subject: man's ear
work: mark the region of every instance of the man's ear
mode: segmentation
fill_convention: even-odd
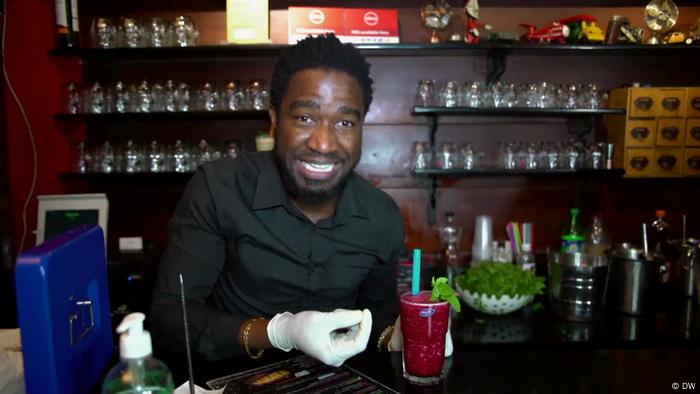
[[[274,130],[277,128],[277,109],[271,106],[268,106],[268,111],[271,125],[271,129]]]

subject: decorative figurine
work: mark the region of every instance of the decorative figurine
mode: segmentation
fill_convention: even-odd
[[[644,12],[645,18],[645,23],[652,32],[651,36],[646,43],[650,45],[657,45],[662,43],[662,38],[664,34],[673,28],[677,21],[679,13],[678,7],[676,5],[672,0],[651,0],[645,8]]]
[[[595,16],[583,14],[562,19],[558,21],[559,24],[568,26],[570,30],[570,34],[567,38],[567,42],[572,43],[580,42],[595,43],[601,43],[605,40],[605,35],[601,28],[597,24],[597,20]]]
[[[433,30],[428,42],[435,44],[440,42],[440,40],[437,31],[446,29],[451,21],[452,13],[450,10],[450,5],[444,0],[438,0],[436,4],[427,4],[422,7],[420,15],[425,26]]]
[[[566,40],[570,33],[570,28],[555,21],[551,26],[538,30],[537,31],[535,26],[527,24],[519,24],[529,30],[523,37],[523,40],[533,42],[548,43],[555,41],[561,44],[566,44]]]
[[[477,21],[479,18],[479,7],[478,0],[467,0],[464,5],[464,9],[466,14],[466,27],[464,41],[470,44],[477,44],[480,40],[480,34],[478,28]]]

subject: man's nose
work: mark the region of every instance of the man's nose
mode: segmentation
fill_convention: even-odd
[[[328,154],[337,150],[338,146],[337,134],[331,125],[324,122],[313,130],[307,141],[307,147],[312,150],[321,154]]]

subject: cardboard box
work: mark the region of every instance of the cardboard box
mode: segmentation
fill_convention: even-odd
[[[226,16],[227,20],[227,42],[238,44],[255,44],[270,43],[269,34],[269,9],[268,0],[227,0]]]
[[[315,36],[327,33],[334,33],[342,42],[359,44],[394,43],[399,43],[398,12],[394,9],[358,9],[323,7],[289,7],[288,18],[289,22],[288,43],[293,44],[309,35]]]

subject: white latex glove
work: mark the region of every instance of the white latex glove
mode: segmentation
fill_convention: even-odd
[[[403,351],[403,339],[401,330],[401,326],[400,315],[396,320],[392,334],[389,343],[389,347],[391,351]],[[451,356],[453,352],[453,343],[451,335],[449,325],[448,328],[445,341],[445,356],[446,358]]]
[[[365,350],[370,336],[372,321],[371,313],[368,309],[362,310],[347,310],[337,309],[332,312],[305,311],[294,314],[287,312],[275,315],[268,324],[267,329],[268,337],[273,347],[286,351],[297,349],[317,359],[326,364],[338,367],[349,358]]]

